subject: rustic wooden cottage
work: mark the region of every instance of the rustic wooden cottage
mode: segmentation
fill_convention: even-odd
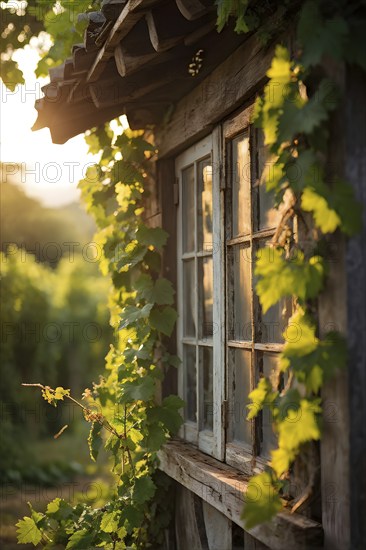
[[[237,35],[229,25],[219,34],[216,28],[216,10],[212,0],[113,0],[103,2],[102,11],[87,14],[89,21],[84,44],[74,46],[71,57],[50,72],[51,82],[44,89],[45,97],[37,102],[38,118],[34,129],[49,126],[54,143],[62,143],[84,131],[125,113],[132,129],[152,128],[159,151],[155,179],[147,209],[148,222],[165,228],[170,236],[164,259],[164,275],[172,281],[177,291],[178,324],[173,344],[184,363],[179,371],[166,379],[166,393],[177,392],[186,400],[185,422],[178,439],[170,442],[161,454],[161,469],[175,481],[175,526],[170,545],[178,550],[283,549],[292,550],[326,548],[331,550],[362,549],[365,541],[366,507],[366,351],[365,234],[346,242],[339,237],[334,244],[337,253],[327,289],[318,308],[322,325],[332,323],[350,336],[351,353],[348,372],[339,374],[324,390],[324,433],[320,450],[320,474],[315,488],[319,496],[302,513],[281,512],[273,521],[244,532],[241,517],[243,493],[254,465],[259,469],[267,462],[273,439],[270,420],[265,414],[254,424],[245,420],[245,397],[259,372],[269,373],[283,344],[281,327],[292,306],[273,309],[263,317],[253,290],[252,256],[274,232],[277,214],[259,181],[267,160],[261,133],[250,124],[253,103],[266,82],[266,74],[274,52],[271,43],[264,48],[255,33]],[[356,69],[342,75],[348,91],[347,107],[339,112],[334,158],[343,162],[347,176],[361,201],[365,202],[366,146],[365,79]],[[291,16],[287,28],[279,38],[292,48]],[[277,22],[269,9],[268,20],[275,27]]]

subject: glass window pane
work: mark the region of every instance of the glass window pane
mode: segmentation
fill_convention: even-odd
[[[269,154],[268,148],[264,146],[264,140],[263,131],[258,130],[258,179],[260,184],[259,187],[259,229],[274,227],[276,226],[279,220],[279,212],[273,207],[274,201],[274,192],[266,192],[266,181],[270,181],[273,176],[273,171],[274,157]]]
[[[277,444],[275,435],[272,428],[272,415],[267,406],[263,408],[262,415],[262,439],[261,452],[267,456],[270,456],[270,450],[275,448]],[[275,388],[277,385],[277,366],[278,356],[275,354],[264,354],[263,359],[263,375],[270,379]]]
[[[200,336],[203,338],[211,337],[213,334],[213,261],[211,257],[198,259],[199,263],[200,295],[201,310],[202,314]]]
[[[283,333],[287,325],[288,320],[291,314],[291,299],[284,298],[277,304],[273,306],[264,314],[262,314],[262,320],[260,325],[261,333],[261,342],[266,343],[284,343]]]
[[[200,352],[202,363],[203,391],[203,429],[211,430],[212,432],[213,426],[213,349],[210,347],[201,347]]]
[[[197,206],[198,212],[198,250],[212,250],[212,167],[210,158],[208,158],[199,162],[197,166],[198,174],[198,202]]]
[[[247,407],[248,401],[248,395],[251,391],[250,380],[251,352],[243,349],[235,349],[231,348],[229,351],[229,365],[232,376],[232,387],[230,391],[233,396],[234,401],[229,410],[232,415],[233,431],[233,439],[240,442],[251,444],[251,423],[246,419],[248,411]]]
[[[195,260],[190,260],[188,261],[183,261],[183,313],[184,319],[183,323],[184,329],[184,336],[191,337],[195,337],[196,333],[196,320],[195,297]]]
[[[185,345],[183,353],[184,357],[183,361],[184,363],[184,370],[186,378],[185,389],[186,417],[186,419],[193,422],[197,422],[197,401],[196,378],[197,369],[196,368],[196,347],[194,346]]]
[[[229,339],[245,341],[251,340],[252,336],[251,319],[251,255],[249,247],[244,247],[236,246],[229,249],[228,256],[229,270],[228,268],[229,284],[229,302],[230,306],[229,317]]]
[[[292,300],[289,298],[285,298],[273,306],[265,313],[261,312],[261,321],[256,328],[257,328],[257,336],[259,342],[268,343],[284,343],[283,333],[286,327],[291,314],[291,308]],[[259,251],[266,246],[266,242],[262,240],[259,244]],[[256,283],[256,277],[254,277],[254,286]],[[271,254],[268,259],[271,260]]]
[[[193,165],[182,171],[182,218],[183,222],[182,226],[183,232],[183,252],[189,252],[194,251],[195,247],[195,202],[194,197],[195,193],[194,174],[194,167]]]
[[[250,204],[251,177],[250,168],[249,137],[247,133],[239,136],[232,141],[232,229],[233,237],[242,234],[246,234],[250,233],[251,227]]]

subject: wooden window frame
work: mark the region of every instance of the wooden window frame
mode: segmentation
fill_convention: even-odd
[[[224,389],[224,374],[222,370],[222,355],[221,342],[224,335],[224,328],[220,321],[222,317],[222,301],[213,299],[213,312],[214,334],[212,339],[213,359],[213,431],[199,430],[200,418],[200,372],[197,373],[196,387],[197,391],[197,426],[186,420],[180,431],[180,436],[188,442],[198,445],[200,450],[220,460],[224,459],[224,435],[221,405],[223,401]],[[183,253],[182,245],[183,237],[182,233],[183,215],[182,199],[179,200],[177,216],[177,303],[178,307],[177,336],[177,347],[178,355],[183,358],[183,347],[184,343],[199,346],[206,345],[199,338],[197,329],[195,338],[187,338],[183,336],[183,278],[182,261],[189,258],[212,257],[213,263],[213,297],[218,296],[222,279],[223,269],[221,223],[218,219],[221,214],[213,210],[213,226],[212,231],[213,247],[212,252],[204,253],[197,252],[191,253]],[[182,195],[182,171],[210,155],[213,167],[212,174],[212,183],[213,205],[220,205],[220,188],[219,149],[218,145],[219,131],[214,131],[178,156],[175,162],[175,167],[180,199]],[[184,399],[185,391],[185,370],[181,367],[178,374],[178,393]],[[199,324],[198,291],[196,287],[195,303],[196,317]],[[197,192],[195,198],[195,213],[197,213]]]

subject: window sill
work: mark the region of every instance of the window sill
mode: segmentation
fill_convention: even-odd
[[[160,467],[166,474],[210,504],[243,529],[243,523],[240,517],[244,504],[243,496],[248,484],[247,479],[238,470],[219,461],[203,453],[191,445],[180,440],[172,440],[166,444],[159,453]],[[292,550],[318,549],[322,548],[323,530],[320,524],[306,517],[286,511],[281,511],[272,521],[258,526],[248,531],[251,535],[274,550],[283,550],[284,544]]]

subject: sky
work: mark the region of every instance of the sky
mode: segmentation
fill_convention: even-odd
[[[30,196],[38,198],[44,205],[55,207],[69,203],[78,199],[77,183],[83,176],[88,165],[96,159],[92,155],[87,155],[87,146],[82,135],[76,136],[63,145],[57,145],[52,143],[48,127],[32,133],[31,128],[37,118],[37,113],[34,107],[35,100],[42,97],[41,87],[49,81],[45,79],[36,79],[34,72],[38,59],[38,54],[34,48],[27,45],[24,51],[20,50],[13,55],[24,74],[26,84],[18,87],[12,93],[1,83],[0,111],[1,121],[1,138],[0,161],[12,164],[7,167],[8,174],[22,186]]]

